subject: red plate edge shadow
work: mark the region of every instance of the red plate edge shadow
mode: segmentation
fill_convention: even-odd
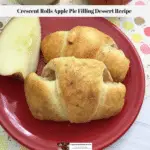
[[[134,53],[134,58],[135,56],[139,64],[138,63],[140,70],[139,69],[140,76],[140,88],[142,92],[140,94],[138,103],[138,107],[136,111],[136,113],[128,123],[123,127],[122,128],[121,132],[115,135],[110,139],[106,142],[101,145],[99,145],[99,140],[101,139],[94,140],[95,145],[94,150],[102,149],[103,148],[108,146],[114,142],[124,134],[129,128],[132,125],[136,118],[139,112],[143,102],[145,91],[145,78],[144,71],[141,60],[134,46],[133,45],[124,33],[117,27],[107,20],[103,18],[92,18],[104,23],[110,30],[115,31],[115,34],[122,36],[123,40],[126,40],[127,44],[128,42],[131,48]],[[0,118],[0,122],[4,129],[15,139],[20,143],[25,146],[31,149],[40,150],[56,149],[56,147],[52,146],[51,148],[50,147],[46,147],[44,148],[40,147],[40,148],[36,146],[36,143],[29,142],[29,141],[25,135],[18,130],[11,125],[13,124],[6,124],[8,123],[4,121],[4,117],[6,120],[8,113],[7,116],[1,108],[0,110],[0,114],[1,112]],[[83,18],[89,20],[90,22],[90,18]],[[41,18],[41,21],[45,19],[46,18]],[[53,145],[53,141],[52,141],[48,141],[51,143],[52,142],[52,145]],[[58,18],[53,18],[54,20]],[[45,34],[47,33],[42,33]],[[66,17],[65,19],[67,19]],[[72,17],[71,19],[73,19]],[[117,44],[119,44],[118,42]],[[1,101],[0,103],[1,105]]]

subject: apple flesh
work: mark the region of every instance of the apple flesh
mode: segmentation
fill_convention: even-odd
[[[41,28],[39,18],[35,17],[34,18],[30,17],[21,17],[19,18],[13,18],[6,26],[0,35],[0,75],[7,76],[13,75],[17,75],[23,78],[24,80],[29,73],[34,72],[36,71],[39,59],[40,50],[41,36]]]

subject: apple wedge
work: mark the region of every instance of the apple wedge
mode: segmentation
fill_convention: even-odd
[[[13,18],[6,26],[0,35],[0,75],[6,76],[15,75],[16,75],[24,79],[29,73],[34,72],[36,71],[39,59],[40,50],[41,36],[41,28],[39,18],[35,17],[34,18],[30,17],[22,17],[18,18]]]

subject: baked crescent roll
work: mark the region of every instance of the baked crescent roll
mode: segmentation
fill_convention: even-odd
[[[104,62],[111,74],[115,82],[121,82],[124,80],[129,68],[129,59],[124,55],[123,51],[119,50],[115,42],[111,37],[96,29],[91,27],[80,26],[76,26],[72,30],[68,31],[58,31],[51,34],[45,37],[42,42],[41,47],[42,52],[44,56],[45,60],[46,63],[50,61],[52,59],[58,57],[74,56],[78,58],[87,58],[96,59]]]
[[[34,73],[29,74],[25,81],[25,93],[28,105],[31,112],[33,116],[37,119],[42,120],[65,121],[69,121],[72,123],[83,123],[88,122],[92,120],[96,120],[106,118],[117,115],[121,111],[124,105],[125,96],[126,90],[125,86],[121,83],[117,83],[113,82],[112,78],[109,72],[104,63],[93,59],[81,59],[73,57],[61,57],[51,60],[44,68],[41,77]]]

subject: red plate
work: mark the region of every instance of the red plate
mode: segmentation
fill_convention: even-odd
[[[144,95],[145,86],[144,73],[141,61],[137,53],[135,48],[125,35],[115,26],[103,18],[41,18],[42,33],[42,37],[58,30],[69,30],[73,27],[80,25],[89,26],[94,27],[110,35],[116,41],[118,45],[124,52],[131,62],[131,66],[125,81],[125,84],[127,88],[126,101],[125,106],[123,110],[119,115],[107,120],[103,120],[93,121],[89,123],[83,124],[71,124],[67,122],[58,123],[51,121],[40,121],[36,120],[32,117],[27,105],[24,93],[23,83],[21,81],[8,77],[0,77],[0,121],[2,126],[6,129],[9,134],[21,143],[31,149],[40,150],[56,150],[57,146],[57,142],[93,142],[93,150],[99,150],[109,145],[123,135],[131,125],[135,119],[138,114],[142,104]],[[39,65],[38,71],[40,71],[43,66],[43,61],[42,56]]]

